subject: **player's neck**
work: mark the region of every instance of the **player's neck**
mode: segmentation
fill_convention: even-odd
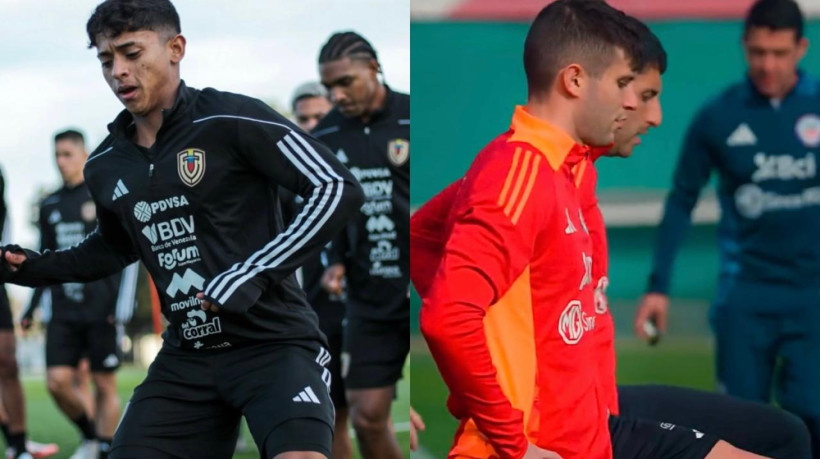
[[[530,115],[549,123],[559,128],[575,140],[578,145],[582,143],[576,131],[571,107],[556,98],[550,99],[539,99],[531,97],[526,104],[525,109]]]
[[[164,120],[164,112],[173,108],[179,90],[180,82],[178,78],[173,86],[168,85],[174,89],[165,92],[160,96],[160,100],[154,109],[143,115],[132,114],[136,129],[133,140],[136,144],[149,149],[156,141],[157,134],[161,127]]]
[[[80,176],[69,178],[64,180],[64,185],[69,188],[75,188],[80,185],[84,183],[84,178],[83,174],[78,175]]]
[[[372,118],[373,114],[383,109],[386,103],[387,92],[386,88],[383,84],[379,84],[376,89],[371,103],[367,110],[368,111],[361,116],[362,120],[366,125]]]

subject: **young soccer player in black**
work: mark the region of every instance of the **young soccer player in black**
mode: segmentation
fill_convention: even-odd
[[[126,109],[108,126],[110,134],[88,158],[84,174],[97,208],[99,229],[71,250],[38,254],[8,246],[4,252],[12,282],[33,286],[49,283],[87,281],[107,275],[140,258],[156,284],[168,325],[163,347],[142,383],[135,391],[115,436],[111,457],[231,457],[240,419],[244,415],[263,458],[314,459],[330,457],[333,417],[324,337],[292,271],[336,234],[362,203],[362,191],[355,179],[328,150],[259,100],[208,88],[199,90],[187,87],[179,77],[186,46],[175,8],[168,0],[107,0],[97,7],[86,25],[91,47],[96,49],[104,78]],[[274,191],[279,185],[301,195],[308,203],[290,224],[285,227]]]

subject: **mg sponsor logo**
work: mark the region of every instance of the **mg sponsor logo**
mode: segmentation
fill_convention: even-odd
[[[152,244],[156,244],[160,242],[164,242],[176,238],[187,236],[194,233],[195,228],[193,215],[187,217],[177,218],[162,222],[148,225],[143,228],[142,233]]]
[[[174,312],[183,310],[198,306],[202,303],[200,299],[194,296],[191,296],[186,299],[175,303],[170,304],[171,311]]]
[[[153,216],[166,211],[172,209],[188,206],[189,203],[185,195],[180,195],[152,202],[140,201],[135,204],[134,209],[134,217],[141,222],[146,223],[151,220]]]
[[[377,180],[379,181],[360,182],[366,197],[370,199],[388,198],[392,196],[393,184],[393,180]]]
[[[754,163],[757,169],[752,176],[752,181],[757,183],[762,181],[775,179],[784,180],[807,179],[816,177],[816,161],[813,153],[808,153],[804,158],[795,158],[790,155],[768,155],[762,151],[754,155]]]
[[[172,279],[165,292],[169,297],[173,298],[180,292],[187,295],[193,287],[200,290],[203,288],[205,279],[197,273],[191,269],[186,269],[184,274],[181,276],[177,273],[173,274]]]
[[[200,254],[198,248],[195,246],[190,246],[179,249],[175,248],[168,252],[157,253],[160,266],[168,270],[173,269],[178,266],[183,266],[200,261]]]
[[[589,331],[595,328],[595,317],[588,317],[582,309],[581,302],[577,300],[573,300],[567,306],[560,316],[558,325],[559,333],[566,344],[573,345],[578,343],[583,336],[585,331]]]

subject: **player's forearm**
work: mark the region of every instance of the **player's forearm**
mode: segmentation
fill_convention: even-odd
[[[669,294],[673,266],[678,250],[686,235],[691,224],[691,213],[693,205],[691,198],[674,189],[667,198],[663,217],[657,231],[652,273],[650,274],[647,291],[658,293]]]
[[[214,277],[207,285],[205,291],[206,298],[233,312],[244,312],[252,307],[271,283],[277,283],[292,273],[322,248],[332,236],[340,230],[360,207],[363,201],[363,194],[357,182],[348,174],[316,187],[308,202],[287,228],[273,240],[253,253],[251,257]]]
[[[520,458],[526,450],[527,440],[524,434],[523,413],[513,408],[497,381],[495,368],[487,346],[483,323],[486,309],[494,297],[493,289],[478,272],[466,268],[448,274],[446,284],[438,283],[431,288],[429,299],[423,302],[420,323],[422,332],[446,384],[464,411],[455,415],[472,418],[481,432],[486,436],[500,456],[506,458]]]
[[[37,287],[70,282],[79,282],[83,283],[105,278],[120,271],[128,264],[135,261],[135,257],[125,255],[115,250],[104,241],[100,236],[93,234],[80,244],[68,250],[46,251],[41,254],[29,251],[27,259],[7,282],[32,287]]]

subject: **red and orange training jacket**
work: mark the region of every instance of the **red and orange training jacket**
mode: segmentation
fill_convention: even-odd
[[[425,230],[418,223],[424,212],[418,212],[411,227],[411,276],[422,297],[421,329],[451,394],[447,407],[461,422],[450,457],[495,458],[521,458],[529,442],[560,453],[565,459],[612,457],[606,418],[609,399],[599,378],[599,343],[595,334],[596,320],[593,277],[593,245],[582,214],[581,191],[584,175],[591,165],[588,148],[576,144],[565,132],[516,108],[510,131],[496,138],[481,151],[464,178],[449,188],[453,196],[439,241],[446,241],[435,256],[436,238],[415,237]],[[419,269],[435,270],[435,276],[419,273]]]

